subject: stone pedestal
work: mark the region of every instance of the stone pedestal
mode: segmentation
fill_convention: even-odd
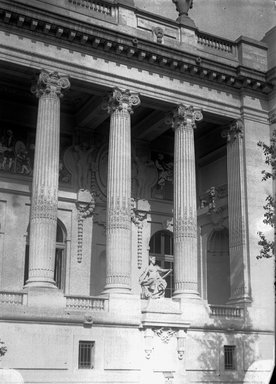
[[[107,261],[105,293],[118,292],[130,292],[131,286],[130,278],[131,274],[131,121],[130,116],[132,112],[132,108],[139,105],[140,101],[138,95],[131,93],[127,90],[123,92],[116,87],[110,96],[106,107],[111,116],[110,127],[108,166],[107,195],[107,222],[106,257]]]
[[[58,194],[58,188],[60,133],[60,99],[63,90],[69,88],[69,81],[67,77],[60,77],[57,72],[51,73],[43,70],[40,74],[37,84],[32,90],[39,99],[35,151],[30,222],[30,245],[29,278],[26,285],[28,287],[46,287],[55,288],[54,275],[56,238]]]
[[[180,104],[173,112],[169,120],[175,132],[174,161],[174,261],[174,270],[175,286],[174,297],[193,298],[199,298],[198,285],[198,271],[197,266],[198,262],[197,249],[197,216],[196,193],[195,166],[194,135],[195,122],[202,119],[202,114],[191,107],[186,107]]]

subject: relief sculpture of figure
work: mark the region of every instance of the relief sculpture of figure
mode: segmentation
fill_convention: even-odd
[[[142,288],[142,298],[147,299],[151,298],[155,299],[164,297],[167,284],[164,278],[173,271],[170,269],[163,269],[156,264],[156,260],[155,256],[149,256],[149,264],[139,278],[139,282]]]

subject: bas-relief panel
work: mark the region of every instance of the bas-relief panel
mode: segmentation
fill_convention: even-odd
[[[0,128],[0,172],[7,174],[15,174],[32,177],[34,165],[35,141],[35,130],[26,130],[25,127],[15,126],[10,125],[4,128]],[[64,165],[63,157],[65,149],[72,143],[72,137],[68,135],[61,135],[60,150],[60,158],[59,181],[64,184],[71,184],[71,175]]]
[[[108,148],[104,141],[78,134],[70,135],[61,134],[60,147],[59,178],[60,184],[77,190],[81,189],[90,191],[96,197],[106,200],[107,180]],[[132,153],[132,196],[136,199],[146,199],[173,200],[173,157],[159,152],[151,152],[145,149],[139,149],[133,148]],[[0,171],[7,175],[12,174],[32,177],[34,164],[35,142],[35,130],[27,130],[23,127],[14,126],[10,126],[0,129]]]

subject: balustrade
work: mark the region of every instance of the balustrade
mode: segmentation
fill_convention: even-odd
[[[66,308],[76,310],[87,310],[100,311],[104,311],[107,309],[106,302],[107,304],[107,299],[103,298],[91,297],[92,296],[87,297],[75,296],[66,296]]]

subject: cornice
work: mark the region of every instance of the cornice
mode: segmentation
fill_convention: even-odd
[[[68,22],[52,14],[48,15],[44,12],[32,9],[31,11],[23,10],[17,11],[0,7],[0,28],[9,33],[19,33],[24,36],[50,41],[61,46],[87,53],[98,54],[105,57],[119,58],[133,63],[141,68],[155,67],[156,70],[182,76],[197,82],[207,81],[225,87],[229,87],[237,89],[248,89],[267,94],[273,89],[273,84],[267,80],[267,74],[238,64],[234,65],[228,65],[209,59],[200,57],[195,52],[191,53],[180,50],[142,39],[135,38],[122,32],[117,32],[96,26],[89,25],[72,19]]]

